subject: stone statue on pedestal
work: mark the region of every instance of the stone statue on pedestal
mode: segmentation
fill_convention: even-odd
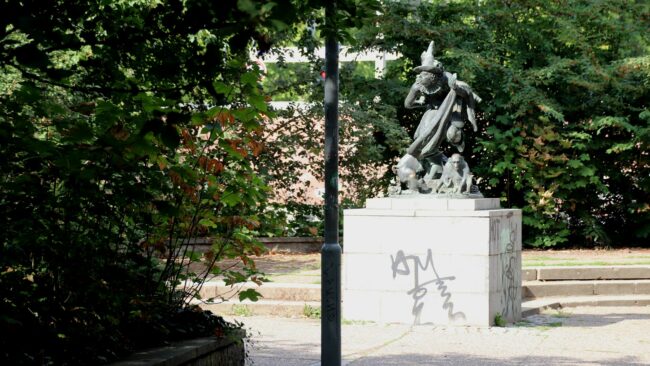
[[[462,129],[468,120],[476,133],[475,104],[480,102],[481,98],[473,92],[468,84],[457,79],[456,75],[445,71],[442,64],[434,58],[434,43],[430,42],[428,49],[421,56],[422,65],[414,68],[418,74],[404,102],[405,107],[411,109],[421,108],[425,110],[414,136],[414,140],[393,170],[398,178],[397,186],[391,189],[391,194],[420,193],[471,195],[482,198],[476,186],[472,186],[472,175],[463,157],[459,154],[453,154],[451,161],[440,151],[440,147],[445,139],[462,154],[466,145]],[[401,189],[402,184],[406,185],[406,191]]]

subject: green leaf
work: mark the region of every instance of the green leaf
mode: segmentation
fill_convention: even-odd
[[[189,251],[187,254],[187,258],[188,257],[190,261],[195,263],[200,261],[202,258],[202,253],[193,251]]]
[[[609,154],[614,153],[616,153],[616,154],[633,149],[636,145],[636,144],[633,140],[632,142],[620,143],[615,144],[610,148],[605,151]]]
[[[247,299],[252,301],[255,302],[259,300],[259,298],[263,297],[259,292],[254,289],[250,288],[243,291],[239,292],[238,296],[240,301],[243,301]]]
[[[241,75],[240,80],[243,84],[247,84],[251,86],[256,86],[258,82],[259,78],[259,74],[257,72],[249,71],[250,72],[246,72]]]
[[[248,97],[248,101],[255,109],[266,112],[268,109],[267,103],[262,95],[258,95],[254,94]]]
[[[239,192],[227,190],[226,191],[220,198],[220,202],[221,202],[226,205],[232,207],[238,204],[242,201],[242,196]]]
[[[568,161],[567,164],[570,168],[579,168],[583,166],[583,163],[579,160],[574,160],[572,159]]]
[[[217,224],[213,221],[212,220],[207,218],[204,218],[198,221],[199,225],[210,228],[216,228],[217,226]]]
[[[237,0],[237,5],[238,9],[242,11],[247,13],[252,16],[256,15],[259,12],[255,4],[252,0]]]
[[[218,93],[231,97],[233,96],[234,89],[235,89],[233,85],[228,85],[222,82],[216,81],[213,84],[214,88]]]
[[[247,281],[247,277],[243,274],[242,273],[230,270],[231,271],[226,271],[225,273],[221,272],[224,274],[224,282],[227,286],[231,286],[238,283],[242,283]]]

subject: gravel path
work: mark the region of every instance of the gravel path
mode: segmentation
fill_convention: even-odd
[[[515,326],[504,328],[449,327],[392,325],[371,324],[344,324],[342,328],[344,365],[573,365],[650,365],[650,307],[579,307],[532,316]],[[318,365],[320,354],[320,321],[309,319],[289,319],[262,317],[240,318],[253,333],[252,342],[249,346],[251,364],[260,366],[283,365]]]

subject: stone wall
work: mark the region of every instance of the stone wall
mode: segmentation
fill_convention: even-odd
[[[245,345],[243,340],[245,335],[245,331],[241,331],[231,337],[224,339],[220,339],[213,337],[208,337],[189,340],[175,343],[169,346],[154,348],[141,351],[134,354],[122,361],[110,365],[115,366],[209,366],[243,366],[245,363]]]

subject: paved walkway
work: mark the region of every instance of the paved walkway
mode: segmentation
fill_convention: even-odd
[[[516,326],[504,328],[449,327],[392,325],[351,323],[343,325],[342,344],[344,357],[343,364],[356,366],[369,365],[606,365],[650,365],[650,306],[640,307],[582,307],[550,312],[526,318]],[[311,366],[319,365],[320,351],[320,319],[294,319],[263,317],[235,318],[243,322],[252,334],[252,341],[249,345],[250,364],[261,366],[281,365],[285,366],[304,365]]]

